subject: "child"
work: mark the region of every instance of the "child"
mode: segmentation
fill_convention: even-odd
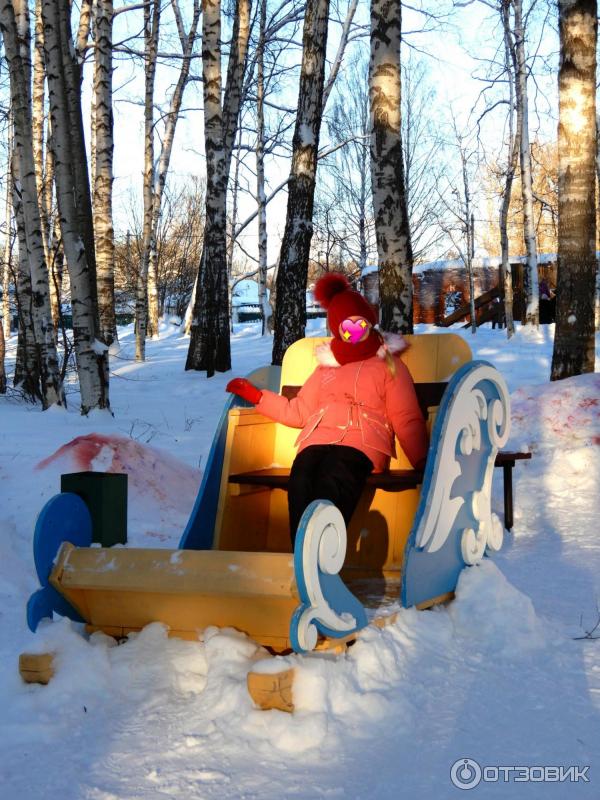
[[[328,325],[333,339],[317,349],[318,366],[292,401],[269,390],[260,390],[245,379],[237,378],[229,382],[226,389],[254,404],[260,413],[280,423],[302,429],[297,439],[298,453],[292,465],[288,487],[288,503],[292,543],[302,514],[310,502],[320,498],[330,500],[339,508],[348,527],[369,473],[387,468],[390,456],[394,455],[394,433],[414,468],[423,469],[428,446],[426,429],[409,371],[396,354],[407,347],[401,336],[388,335],[385,339],[374,329],[376,312],[359,293],[351,289],[345,275],[331,273],[319,280],[314,291],[316,301],[327,310]]]

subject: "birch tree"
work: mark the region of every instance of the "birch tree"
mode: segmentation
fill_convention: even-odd
[[[7,386],[6,380],[5,363],[5,345],[4,330],[3,326],[0,326],[0,394],[5,394]]]
[[[52,174],[46,174],[45,143],[45,136],[44,125],[46,116],[45,107],[45,75],[43,41],[43,26],[41,16],[41,0],[35,0],[35,28],[33,56],[32,124],[33,145],[36,183],[38,192],[38,199],[44,254],[49,274],[49,287],[52,318],[55,332],[58,328],[59,320],[59,300],[56,284],[52,270],[53,259],[52,254],[51,208],[52,188]]]
[[[515,132],[514,93],[515,81],[512,56],[512,39],[510,25],[510,0],[501,0],[500,9],[503,28],[504,42],[504,62],[509,91],[508,106],[508,138],[507,147],[508,155],[499,218],[499,223],[501,250],[500,289],[503,297],[504,311],[507,338],[511,338],[514,333],[513,301],[512,275],[509,254],[508,219],[512,193],[512,188],[520,151],[520,144],[519,131]]]
[[[383,328],[395,332],[412,333],[412,272],[413,260],[405,185],[401,127],[401,79],[400,56],[401,34],[401,0],[371,0],[371,39],[370,83],[371,133],[371,162],[374,212],[379,265],[380,320]]]
[[[33,319],[33,295],[28,247],[18,162],[13,153],[12,166],[12,183],[13,207],[17,233],[18,247],[18,255],[15,279],[15,297],[17,306],[18,324],[17,349],[13,382],[15,387],[21,390],[28,399],[35,402],[42,399],[39,354],[35,337]]]
[[[95,225],[96,268],[99,326],[100,339],[108,346],[117,340],[114,289],[114,237],[112,203],[114,141],[113,136],[113,70],[112,55],[113,5],[112,0],[95,0],[94,13],[95,42],[94,49],[93,104],[93,120],[94,156],[92,168],[93,186],[93,202]]]
[[[2,270],[2,325],[0,325],[0,394],[5,394],[7,386],[5,367],[5,342],[10,336],[10,301],[9,297],[10,279],[11,244],[12,205],[11,194],[10,163],[10,154],[12,150],[12,143],[10,139],[11,122],[9,118],[9,168],[6,179],[5,214],[5,239]]]
[[[81,397],[81,409],[84,414],[95,408],[109,409],[108,362],[108,348],[98,340],[100,336],[98,313],[93,221],[87,162],[84,141],[81,102],[81,65],[74,50],[71,27],[70,5],[68,0],[42,0],[45,54],[50,107],[56,193],[62,240],[70,279],[74,342]]]
[[[596,74],[597,0],[558,0],[560,42],[558,143],[559,147],[559,179],[557,310],[551,379],[555,380],[594,371],[595,357],[594,303],[597,266],[596,251],[595,163],[596,131]]]
[[[524,223],[524,234],[527,262],[526,277],[527,304],[526,311],[526,324],[538,325],[539,320],[539,293],[537,263],[537,252],[533,202],[531,151],[529,136],[527,75],[528,69],[525,50],[525,28],[523,20],[523,7],[522,0],[511,0],[514,13],[514,37],[511,48],[515,81],[515,93],[522,194]]]
[[[288,199],[285,229],[280,252],[276,285],[275,322],[272,363],[281,364],[285,352],[292,343],[304,336],[306,321],[306,287],[313,226],[312,222],[319,141],[322,116],[329,9],[329,0],[307,0],[303,34],[303,48],[296,121],[292,145],[292,162],[288,185]]]
[[[260,0],[259,17],[259,34],[256,59],[257,63],[256,92],[256,124],[257,128],[256,145],[256,184],[258,239],[258,298],[261,315],[261,332],[264,337],[268,332],[268,321],[271,314],[271,308],[268,301],[267,290],[268,250],[267,215],[265,184],[265,60],[267,0]]]
[[[216,371],[228,371],[231,367],[228,286],[226,247],[227,225],[226,209],[227,187],[233,149],[238,123],[250,30],[250,0],[236,0],[234,21],[223,104],[221,100],[221,0],[204,0],[203,11],[202,47],[205,147],[207,176],[206,195],[206,215],[203,248],[194,308],[190,343],[185,369],[206,370],[208,378]]]
[[[144,106],[144,138],[143,225],[143,244],[142,261],[138,278],[136,297],[136,361],[145,361],[145,342],[147,331],[148,309],[148,276],[150,251],[156,246],[152,244],[152,216],[154,165],[154,87],[155,83],[161,9],[160,0],[154,0],[144,5],[144,46],[145,60],[144,77],[145,83]]]
[[[26,249],[29,265],[32,296],[31,312],[34,337],[38,355],[38,362],[41,385],[41,397],[44,408],[57,404],[64,404],[64,395],[61,383],[51,313],[47,264],[45,259],[35,171],[32,130],[31,68],[31,40],[27,0],[0,0],[0,26],[3,36],[6,55],[9,64],[11,103],[14,126],[14,167],[17,178],[17,189],[21,195]]]
[[[10,293],[12,250],[12,187],[11,164],[13,149],[12,116],[9,112],[8,118],[7,157],[6,191],[5,198],[5,237],[2,270],[2,326],[5,339],[9,338],[11,334],[10,317]]]

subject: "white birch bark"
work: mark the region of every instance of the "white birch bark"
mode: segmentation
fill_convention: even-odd
[[[33,56],[32,128],[35,169],[44,253],[49,275],[50,304],[55,335],[59,324],[59,300],[56,285],[52,271],[52,263],[50,219],[50,209],[47,204],[48,194],[46,184],[47,178],[45,174],[44,132],[45,112],[45,77],[43,39],[43,26],[41,16],[41,0],[35,0],[35,32]]]
[[[32,318],[35,341],[38,351],[42,403],[45,408],[55,404],[64,404],[64,395],[61,383],[50,304],[48,271],[45,259],[35,169],[32,132],[31,79],[31,40],[27,0],[0,0],[0,22],[10,74],[11,102],[14,123],[15,167],[18,178],[17,188],[22,198],[24,224],[32,290]]]
[[[10,337],[10,300],[9,296],[10,280],[11,240],[12,209],[10,169],[10,163],[6,181],[5,212],[5,241],[2,271],[2,287],[3,295],[2,310],[3,318],[0,327],[0,394],[5,394],[7,386],[5,367],[5,340]],[[9,113],[9,140],[8,145],[9,163],[12,151],[12,121]]]
[[[221,72],[221,0],[203,0],[202,52],[204,103],[204,125],[207,172],[206,203],[206,218],[203,249],[196,299],[196,305],[200,299],[200,313],[195,309],[194,319],[186,369],[193,368],[191,357],[197,347],[201,351],[198,355],[202,364],[204,352],[208,355],[206,367],[208,376],[214,375],[214,363],[218,334],[212,319],[202,332],[200,326],[206,319],[222,292],[220,284],[227,281],[226,244],[226,199],[227,177],[225,166],[223,112],[221,102],[222,77]],[[229,325],[227,325],[226,345],[229,341]],[[231,359],[228,352],[225,359]]]
[[[183,322],[184,331],[187,336],[191,333],[193,320],[199,276],[199,272],[197,272],[193,285],[191,296],[188,304],[186,310]]]
[[[42,0],[42,14],[44,27],[45,56],[49,93],[56,192],[63,246],[70,278],[74,341],[81,397],[81,412],[87,414],[91,409],[109,409],[108,356],[107,347],[99,341],[99,334],[92,213],[87,164],[83,139],[83,122],[81,108],[81,67],[74,57],[69,4],[63,0]]]
[[[13,385],[21,390],[28,398],[34,401],[43,399],[40,387],[40,368],[38,350],[35,338],[32,312],[33,308],[33,299],[30,264],[22,196],[20,188],[18,160],[13,152],[11,178],[13,198],[13,207],[17,231],[18,247],[18,254],[15,284],[15,295],[18,317],[18,336],[16,360]]]
[[[524,234],[527,262],[527,286],[526,324],[539,325],[539,291],[536,238],[533,203],[531,152],[529,137],[528,114],[527,66],[525,50],[525,33],[523,19],[522,0],[512,0],[514,12],[514,61],[517,114],[517,124],[519,139]]]
[[[93,13],[93,0],[81,0],[77,35],[75,41],[75,48],[77,59],[79,64],[83,63],[89,38]]]
[[[268,321],[271,314],[271,307],[268,301],[267,292],[268,239],[267,228],[265,181],[265,79],[264,68],[267,0],[260,0],[259,23],[259,34],[257,46],[257,79],[256,90],[257,96],[256,119],[257,128],[256,153],[257,199],[258,215],[257,219],[258,229],[258,298],[261,317],[261,332],[264,337],[268,332]]]
[[[113,137],[113,108],[112,95],[113,73],[112,50],[113,8],[112,0],[96,0],[94,19],[95,32],[93,96],[94,106],[92,110],[94,142],[94,161],[92,166],[93,184],[93,200],[96,241],[96,268],[99,322],[101,340],[109,346],[117,340],[114,287],[114,235],[112,202],[114,142]]]
[[[205,370],[209,378],[217,371],[228,371],[231,367],[226,242],[226,213],[227,187],[234,142],[237,130],[250,30],[250,0],[236,0],[235,14],[224,99],[221,106],[221,9],[220,0],[204,0],[202,50],[203,72],[205,148],[207,166],[206,213],[203,247],[186,369]]]
[[[597,0],[559,0],[559,28],[560,42],[558,143],[559,157],[558,184],[558,247],[557,308],[551,379],[555,380],[594,371],[595,350],[594,302],[597,268],[596,249],[595,165],[596,151],[596,76]]]
[[[401,128],[401,80],[400,57],[401,35],[401,0],[371,0],[371,13],[370,104],[371,108],[371,157],[373,200],[379,267],[380,321],[384,329],[395,332],[411,333],[413,329],[412,310],[412,274],[413,258],[409,227],[404,171]]]
[[[281,364],[285,352],[292,343],[304,336],[306,321],[306,288],[310,247],[313,231],[313,215],[318,149],[323,107],[329,0],[307,0],[303,34],[303,52],[299,88],[297,117],[294,134],[291,170],[289,179],[286,224],[280,252],[276,286],[275,329],[272,356],[272,364]]]
[[[160,0],[152,0],[144,9],[145,77],[144,112],[144,153],[143,210],[142,256],[136,291],[136,361],[145,361],[145,344],[148,322],[149,289],[154,289],[148,285],[149,260],[150,252],[156,246],[152,242],[153,191],[154,181],[154,92],[160,21]]]
[[[7,386],[6,380],[5,363],[5,344],[4,331],[3,326],[0,326],[0,394],[5,394]]]
[[[500,288],[502,296],[507,337],[510,339],[514,333],[513,300],[512,274],[509,256],[508,218],[512,193],[512,188],[520,151],[520,145],[518,137],[515,133],[514,107],[515,103],[515,79],[511,54],[513,44],[512,33],[510,27],[510,0],[502,0],[500,8],[503,27],[505,51],[505,73],[508,79],[509,97],[508,126],[508,158],[499,219],[501,248]]]
[[[5,339],[9,339],[11,334],[10,319],[10,293],[11,273],[12,239],[12,180],[11,176],[12,168],[11,164],[13,151],[13,134],[12,113],[9,113],[8,122],[8,140],[7,144],[8,160],[8,169],[6,181],[5,210],[5,225],[6,235],[4,247],[2,271],[2,287],[3,291],[2,302],[2,326]]]

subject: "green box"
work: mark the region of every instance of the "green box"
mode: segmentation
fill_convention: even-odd
[[[127,474],[85,471],[76,473],[65,474],[61,476],[61,492],[75,493],[84,500],[90,512],[93,526],[93,542],[99,543],[104,547],[109,547],[116,544],[127,544]]]

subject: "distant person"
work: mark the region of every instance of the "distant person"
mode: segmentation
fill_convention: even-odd
[[[547,280],[544,277],[539,284],[539,318],[540,324],[549,324],[555,322],[556,302],[556,298],[555,293],[550,286]]]
[[[544,300],[549,301],[553,299],[555,295],[553,290],[550,287],[546,279],[545,278],[540,281],[539,287],[539,292],[540,300]]]

